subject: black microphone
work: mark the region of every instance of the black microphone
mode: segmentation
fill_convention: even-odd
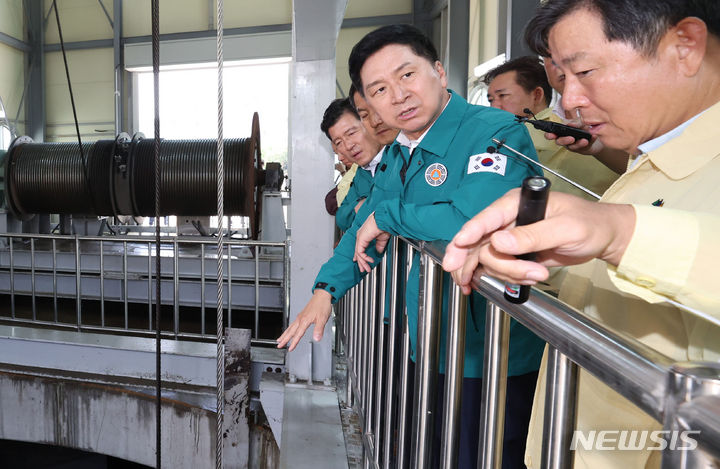
[[[577,141],[584,138],[590,142],[591,134],[576,127],[571,126],[550,121],[537,120],[535,114],[528,108],[524,108],[523,111],[526,115],[531,115],[534,119],[529,119],[528,117],[516,115],[516,119],[520,122],[526,122],[530,124],[535,128],[549,133],[553,133],[559,137],[571,136]]]
[[[549,180],[543,177],[534,176],[527,178],[523,181],[516,226],[522,226],[531,224],[544,219],[550,187],[551,184]],[[511,303],[520,304],[524,303],[529,298],[530,286],[505,283],[504,298]],[[517,258],[531,261],[535,260],[535,253],[529,253],[517,256]]]
[[[557,135],[559,137],[563,137],[568,136],[573,137],[577,141],[581,139],[585,139],[589,142],[591,138],[591,134],[585,131],[575,127],[550,121],[545,121],[528,119],[526,122],[530,123],[534,127],[539,130]]]

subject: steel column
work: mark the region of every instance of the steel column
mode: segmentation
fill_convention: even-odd
[[[480,438],[479,443],[478,467],[493,469],[500,469],[502,462],[502,451],[504,430],[506,386],[508,359],[509,331],[510,317],[495,304],[488,301],[487,305],[483,379]]]
[[[413,430],[411,467],[420,469],[430,467],[432,455],[432,440],[434,424],[437,383],[441,309],[442,274],[441,267],[426,254],[421,254],[421,267],[422,275],[420,285],[421,305],[418,312],[418,335],[416,355],[416,363],[413,422]]]
[[[467,298],[458,286],[453,284],[450,296],[448,312],[448,321],[446,345],[447,349],[446,362],[446,373],[444,390],[442,438],[441,443],[441,464],[446,468],[453,468],[457,466],[457,454],[459,441],[460,413],[462,398],[462,385],[464,373],[464,359],[466,328]]]
[[[25,81],[27,81],[26,122],[25,134],[31,137],[36,142],[43,142],[45,137],[46,101],[45,70],[45,58],[43,48],[45,38],[42,9],[44,2],[31,1],[24,3],[28,20],[28,40],[31,50],[26,56],[26,67]]]
[[[573,454],[570,450],[570,445],[575,424],[576,399],[578,367],[564,355],[552,346],[548,346],[548,350],[545,404],[545,416],[543,424],[543,430],[544,442],[542,450],[541,463],[542,467],[553,469],[571,469],[573,465]]]

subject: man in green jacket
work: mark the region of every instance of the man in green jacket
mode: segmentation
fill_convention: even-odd
[[[387,149],[380,164],[370,196],[359,211],[355,221],[317,277],[313,295],[308,304],[278,340],[279,347],[289,343],[292,350],[310,325],[314,324],[314,339],[321,337],[333,303],[358,282],[367,270],[378,261],[390,234],[427,241],[451,239],[468,219],[511,188],[520,186],[525,177],[536,174],[536,170],[523,160],[487,152],[493,137],[503,139],[511,146],[534,157],[535,152],[525,127],[515,122],[512,115],[490,108],[469,105],[463,98],[449,91],[444,69],[430,40],[412,26],[396,25],[381,28],[365,36],[353,49],[349,62],[351,79],[370,107],[376,111],[387,125],[401,130],[396,140]],[[505,445],[506,461],[516,454],[521,464],[527,424],[543,343],[518,323],[512,323],[508,391],[508,420]],[[475,294],[470,303],[466,342],[459,467],[476,467],[485,317],[485,301]],[[407,313],[413,352],[417,333],[418,256],[412,264],[406,292]],[[445,334],[441,332],[441,374],[444,366]],[[443,311],[443,329],[447,321]]]
[[[373,174],[381,155],[378,154],[382,146],[365,127],[362,123],[358,114],[348,98],[340,98],[332,101],[324,113],[320,128],[330,140],[336,152],[344,154],[346,158],[357,166],[349,188],[335,214],[336,223],[340,230],[345,231],[352,225],[357,211],[368,195],[372,184]]]

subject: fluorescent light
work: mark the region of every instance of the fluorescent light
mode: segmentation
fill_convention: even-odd
[[[479,65],[474,68],[474,77],[481,77],[491,70],[502,64],[506,62],[506,57],[505,53],[503,53]]]

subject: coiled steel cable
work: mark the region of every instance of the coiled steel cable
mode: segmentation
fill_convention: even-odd
[[[215,214],[217,209],[217,140],[165,140],[161,142],[160,157],[161,176],[160,181],[160,188],[163,200],[161,215],[166,214],[185,216],[195,216]],[[254,187],[255,177],[252,161],[253,156],[252,151],[253,143],[250,138],[225,140],[223,144],[225,169],[223,183],[228,189],[223,201],[228,214],[241,215],[249,215],[246,205],[248,197],[252,208],[252,192],[247,189]],[[154,170],[149,157],[153,148],[149,140],[138,142],[129,161],[134,209],[137,215],[148,216],[152,214],[154,197],[150,190],[150,181],[154,180]],[[248,158],[251,164],[248,170]]]
[[[83,144],[83,153],[88,157],[85,165],[76,143],[28,143],[13,145],[8,154],[7,185],[9,204],[15,213],[21,216],[39,213],[47,213],[106,216],[113,215],[155,216],[155,139],[144,139],[127,146],[127,157],[123,162],[115,161],[116,140],[103,140],[90,144]],[[217,214],[217,142],[213,139],[202,140],[165,140],[160,143],[159,182],[162,202],[158,215],[207,216]],[[255,164],[258,159],[258,139],[254,136],[247,138],[223,140],[224,164],[224,214],[247,216],[255,223],[254,205],[256,180]],[[130,200],[126,205],[133,208],[127,213],[113,206],[113,199],[123,197],[119,187],[110,181],[113,172],[121,164],[127,164]]]
[[[92,214],[94,210],[89,198],[85,174],[85,164],[79,153],[77,143],[45,144],[27,143],[13,147],[7,156],[8,160],[6,175],[5,176],[10,208],[21,214],[50,213]],[[90,144],[83,144],[84,153],[88,155],[92,153]],[[48,206],[63,207],[62,211],[55,212],[47,211]]]
[[[108,180],[111,174],[113,165],[113,156],[115,145],[115,141],[106,140],[95,142],[89,149],[87,163],[87,176],[88,192],[92,200],[92,207],[97,215],[109,215],[113,214],[111,195],[109,190],[110,185]]]

